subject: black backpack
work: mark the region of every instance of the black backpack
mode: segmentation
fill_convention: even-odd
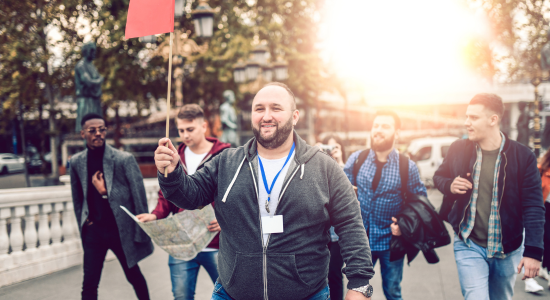
[[[399,154],[399,172],[401,179],[401,190],[403,198],[406,202],[407,199],[407,188],[409,176],[409,158],[402,154]],[[362,165],[365,161],[370,153],[370,149],[366,149],[361,152],[355,162],[353,168],[353,180],[355,185],[357,186],[357,176],[360,169]]]

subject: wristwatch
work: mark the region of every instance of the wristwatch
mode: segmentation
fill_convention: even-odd
[[[356,291],[362,293],[365,297],[369,298],[372,296],[373,292],[373,287],[369,284],[367,284],[367,285],[352,289],[354,291]]]

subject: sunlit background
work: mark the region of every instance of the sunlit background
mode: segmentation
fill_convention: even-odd
[[[367,102],[372,105],[431,104],[446,102],[468,101],[462,98],[462,93],[467,94],[477,86],[484,85],[485,81],[468,68],[465,55],[465,48],[469,40],[476,38],[484,38],[490,34],[489,27],[483,15],[473,8],[464,6],[464,1],[446,0],[425,0],[413,1],[407,0],[385,1],[345,0],[328,0],[324,12],[321,35],[324,58],[328,61],[333,71],[346,80],[353,83],[361,89]]]

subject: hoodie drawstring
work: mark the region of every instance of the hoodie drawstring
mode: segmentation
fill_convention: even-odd
[[[301,167],[301,172],[300,179],[303,179],[304,171],[305,164],[302,164]]]
[[[245,156],[240,164],[229,186],[225,193],[223,199],[222,197],[222,202],[224,202],[225,204],[228,195],[233,185],[236,180],[242,166],[246,158]]]

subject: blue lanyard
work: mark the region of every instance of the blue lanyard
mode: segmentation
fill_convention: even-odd
[[[268,195],[268,199],[267,200],[269,203],[270,199],[270,195],[276,181],[281,172],[284,168],[288,162],[294,151],[295,147],[295,143],[293,143],[293,145],[285,162],[283,166],[279,172],[278,172],[273,180],[270,189],[268,186],[266,177],[261,159],[259,155],[258,156],[259,163],[263,180],[266,191]],[[266,205],[267,207],[267,202]]]

